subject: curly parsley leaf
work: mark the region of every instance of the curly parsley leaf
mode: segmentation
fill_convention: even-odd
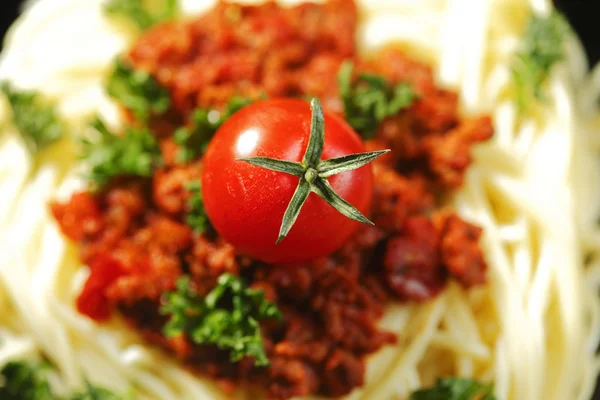
[[[65,135],[65,128],[63,124],[59,119],[54,104],[42,100],[40,95],[33,91],[20,91],[15,89],[12,85],[7,82],[3,82],[0,86],[0,90],[4,93],[11,107],[13,116],[13,121],[25,142],[30,153],[34,155],[49,145],[58,140]]]
[[[268,366],[269,362],[264,349],[260,328],[259,321],[269,319],[281,320],[282,316],[276,305],[266,300],[264,291],[248,288],[241,278],[228,274],[224,274],[219,277],[217,286],[203,298],[196,291],[192,286],[189,277],[183,277],[178,280],[176,290],[165,295],[163,299],[162,313],[171,318],[164,328],[165,335],[169,337],[185,334],[189,336],[192,341],[198,344],[213,344],[221,349],[229,351],[231,362],[237,362],[246,357],[253,357],[257,366]]]
[[[461,378],[442,378],[437,380],[435,386],[431,388],[419,390],[415,392],[411,395],[411,400],[496,400],[492,386],[484,384],[474,380]]]
[[[532,15],[529,20],[518,50],[514,57],[512,64],[512,76],[515,89],[515,101],[520,112],[524,112],[533,100],[545,100],[543,86],[550,73],[553,66],[564,58],[564,49],[563,42],[570,30],[568,23],[564,17],[558,12],[554,11],[547,16]]]
[[[50,400],[54,398],[46,376],[46,373],[49,367],[41,363],[25,362],[8,362],[0,371],[0,398],[4,400]]]
[[[353,83],[353,64],[347,61],[342,64],[338,76],[338,82],[340,93],[344,106],[345,118],[354,129],[366,139],[372,138],[380,122],[386,118],[394,115],[405,109],[409,108],[418,97],[409,83],[403,82],[393,85],[381,76],[361,73]]]
[[[205,231],[209,225],[209,221],[205,212],[201,189],[200,181],[192,181],[185,186],[189,193],[189,197],[187,201],[187,213],[185,219],[186,223],[197,233],[201,233]]]
[[[91,139],[82,139],[82,149],[80,157],[88,163],[90,170],[88,178],[97,186],[101,187],[115,177],[124,176],[133,176],[150,177],[155,166],[160,163],[161,157],[160,150],[156,141],[149,131],[143,128],[128,128],[122,136],[116,134],[110,131],[100,119],[96,118],[91,124],[95,134]]]
[[[157,0],[152,3],[147,0],[109,0],[104,7],[105,13],[110,16],[123,17],[135,25],[140,30],[145,30],[156,24],[175,18],[179,12],[179,5],[177,0]]]
[[[144,71],[136,70],[132,67],[128,65],[121,59],[117,59],[112,73],[108,80],[106,89],[108,94],[132,112],[138,118],[143,121],[147,121],[151,115],[160,115],[164,113],[169,109],[171,102],[169,92],[164,88],[148,73]]]
[[[124,398],[114,394],[106,389],[93,385],[86,381],[86,387],[85,391],[64,397],[57,396],[52,391],[48,381],[47,372],[52,368],[47,364],[37,362],[15,361],[6,364],[0,371],[0,399],[5,400],[121,400]]]
[[[89,381],[86,380],[86,387],[85,392],[77,393],[71,397],[71,400],[120,400],[124,399],[124,397],[116,395],[110,391],[104,388],[92,385]],[[132,396],[126,396],[131,397]]]
[[[196,109],[192,114],[189,126],[180,128],[174,134],[173,139],[180,147],[176,155],[176,161],[180,163],[184,163],[192,161],[204,152],[210,140],[218,129],[229,117],[242,108],[252,103],[251,99],[239,96],[232,97],[222,112],[200,108]]]

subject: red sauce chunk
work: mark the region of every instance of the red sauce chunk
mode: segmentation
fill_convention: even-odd
[[[194,372],[212,377],[227,387],[246,385],[263,389],[271,399],[284,399],[304,395],[341,396],[364,384],[366,357],[397,340],[397,335],[377,327],[386,305],[394,301],[427,301],[442,291],[450,279],[467,288],[485,283],[486,263],[478,242],[482,231],[437,202],[444,194],[460,186],[471,161],[471,146],[492,137],[492,122],[487,116],[464,119],[458,113],[457,94],[436,87],[431,69],[392,47],[368,58],[358,58],[355,44],[357,13],[353,0],[330,0],[322,4],[303,4],[289,9],[271,2],[258,6],[244,6],[221,2],[211,11],[193,20],[171,22],[151,29],[139,38],[127,55],[135,68],[148,71],[172,96],[172,109],[164,118],[154,117],[164,161],[151,178],[122,178],[96,192],[75,193],[68,202],[52,204],[52,211],[64,234],[79,245],[81,260],[90,267],[90,275],[77,301],[77,310],[95,320],[103,321],[116,311],[149,342],[175,355]],[[273,266],[247,258],[211,230],[197,235],[186,223],[185,215],[190,193],[184,186],[191,180],[200,180],[201,158],[182,165],[174,162],[173,130],[190,116],[195,107],[223,107],[232,95],[280,97],[318,96],[326,110],[344,115],[336,78],[342,61],[352,59],[358,71],[378,74],[393,82],[410,82],[419,97],[408,109],[384,120],[366,145],[369,150],[390,148],[392,152],[375,161],[373,199],[370,217],[375,226],[363,226],[340,250],[322,259],[296,266]],[[213,289],[219,276],[226,272],[242,276],[253,288],[262,289],[283,313],[283,323],[261,325],[265,350],[272,365],[260,368],[247,360],[232,364],[226,353],[207,345],[197,345],[184,336],[168,339],[161,333],[167,318],[159,313],[161,295],[174,289],[177,278],[188,274],[201,294]]]
[[[81,313],[88,316],[93,319],[100,321],[108,319],[111,314],[111,306],[107,298],[107,291],[110,286],[121,277],[125,275],[125,272],[118,261],[107,255],[99,255],[89,262],[90,274],[77,300],[77,310]]]

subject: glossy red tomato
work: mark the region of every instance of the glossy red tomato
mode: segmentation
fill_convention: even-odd
[[[302,160],[309,139],[311,120],[311,111],[309,103],[295,99],[273,99],[255,103],[244,108],[229,118],[212,139],[203,159],[202,191],[206,212],[213,226],[222,237],[235,246],[242,253],[267,262],[281,264],[302,262],[327,255],[340,247],[356,230],[360,224],[344,216],[314,193],[310,194],[289,234],[280,244],[276,243],[283,215],[298,184],[299,178],[280,172],[273,171],[243,162],[237,159],[259,156],[298,162]],[[372,198],[372,169],[367,165],[356,170],[341,173],[327,179],[337,193],[367,216]],[[322,156],[323,160],[366,151],[362,140],[345,121],[334,115],[325,112],[325,142]]]

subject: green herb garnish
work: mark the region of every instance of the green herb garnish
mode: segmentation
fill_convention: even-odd
[[[550,73],[553,66],[564,58],[564,51],[563,42],[570,30],[568,23],[564,17],[558,11],[554,11],[548,16],[532,15],[529,20],[518,50],[514,57],[512,64],[512,75],[515,88],[515,101],[520,112],[524,112],[533,100],[545,100],[543,86]]]
[[[104,10],[108,15],[122,17],[134,24],[140,30],[145,30],[156,24],[175,18],[179,12],[178,0],[156,0],[152,2],[148,0],[110,0],[104,5]]]
[[[50,366],[45,364],[29,362],[8,362],[0,371],[0,398],[4,400],[45,400],[54,398],[46,376]]]
[[[107,82],[107,93],[129,110],[138,118],[143,121],[147,121],[151,115],[161,115],[169,109],[170,105],[170,96],[168,91],[164,88],[147,72],[134,69],[128,65],[121,59],[117,59],[112,73]]]
[[[187,201],[187,213],[185,219],[186,223],[197,233],[202,233],[207,229],[209,222],[204,207],[200,181],[192,181],[187,184],[185,188],[189,191],[190,195]]]
[[[242,108],[252,103],[251,99],[238,96],[234,96],[228,103],[222,112],[200,108],[196,109],[192,114],[190,120],[190,126],[180,128],[174,133],[173,140],[181,147],[176,155],[176,161],[180,163],[185,163],[193,160],[203,153],[212,137],[218,129],[229,117]]]
[[[48,382],[47,373],[51,368],[48,364],[20,361],[16,362],[8,362],[0,371],[0,399],[5,400],[120,400],[124,398],[114,394],[106,389],[93,385],[86,381],[86,387],[85,391],[64,397],[55,395],[52,391]]]
[[[352,205],[338,195],[332,188],[327,179],[333,175],[357,169],[369,163],[380,156],[388,152],[388,150],[352,154],[328,160],[321,160],[324,145],[325,129],[325,122],[323,112],[319,100],[315,98],[311,102],[312,117],[308,144],[301,163],[264,157],[256,157],[240,159],[237,161],[243,161],[267,169],[292,175],[299,178],[299,183],[284,214],[277,241],[277,245],[285,238],[294,224],[303,206],[312,191],[343,215],[354,220],[371,225],[374,224]]]
[[[84,392],[76,393],[69,399],[74,400],[124,400],[125,397],[116,395],[110,391],[104,388],[92,385],[89,381],[86,380],[86,387]],[[127,396],[127,398],[132,398],[132,396]]]
[[[370,74],[360,74],[354,83],[352,79],[353,67],[351,62],[347,61],[342,64],[338,76],[338,82],[341,96],[344,106],[345,117],[348,123],[365,139],[372,138],[379,124],[386,118],[394,115],[405,109],[409,108],[417,97],[410,83],[403,82],[393,85],[381,76]]]
[[[82,147],[81,158],[88,163],[90,170],[88,178],[97,186],[101,187],[115,177],[124,176],[133,176],[150,177],[155,166],[160,163],[161,157],[160,150],[156,141],[149,131],[144,128],[128,128],[122,136],[116,134],[110,131],[100,119],[96,118],[91,125],[95,133],[94,137],[87,139],[82,139]]]
[[[49,145],[58,140],[65,135],[65,129],[63,124],[59,119],[54,104],[43,100],[39,94],[33,91],[24,91],[16,90],[10,83],[4,82],[0,85],[0,89],[6,96],[12,109],[13,121],[24,141],[30,153],[34,155]]]
[[[493,393],[493,387],[474,380],[461,378],[442,378],[437,380],[435,386],[431,388],[419,390],[415,392],[411,395],[411,400],[495,400],[496,398]]]
[[[217,286],[203,298],[192,287],[189,277],[183,277],[178,280],[176,290],[164,295],[163,300],[164,304],[161,308],[161,313],[171,318],[164,328],[164,332],[167,337],[171,337],[186,334],[194,342],[198,344],[215,344],[219,349],[229,350],[231,362],[237,362],[246,357],[253,357],[256,366],[269,366],[269,361],[265,353],[259,324],[260,320],[273,319],[280,320],[282,316],[276,305],[265,299],[265,293],[261,290],[248,288],[241,278],[226,273],[219,277]]]

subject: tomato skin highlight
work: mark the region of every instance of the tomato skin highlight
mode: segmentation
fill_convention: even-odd
[[[240,110],[226,121],[212,139],[203,158],[202,179],[202,191],[205,209],[212,224],[218,233],[237,248],[239,252],[269,263],[282,264],[300,263],[327,255],[340,248],[361,224],[344,216],[314,193],[310,194],[288,236],[277,246],[276,242],[284,213],[297,186],[299,178],[246,163],[238,159],[260,156],[284,160],[301,162],[309,140],[311,117],[310,104],[304,101],[295,99],[273,99],[255,103]],[[337,194],[368,216],[372,199],[373,178],[370,164],[356,170],[340,173],[327,179]],[[325,143],[322,156],[323,160],[366,151],[361,139],[344,120],[325,111]]]

